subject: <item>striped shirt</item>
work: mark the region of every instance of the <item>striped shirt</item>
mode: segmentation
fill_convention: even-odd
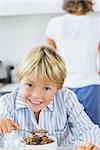
[[[32,130],[39,129],[44,129],[48,130],[48,135],[51,135],[57,138],[58,145],[64,145],[69,146],[85,144],[90,143],[94,144],[98,146],[100,145],[100,130],[98,126],[93,124],[89,118],[84,111],[84,109],[77,99],[76,95],[70,90],[66,88],[63,88],[59,90],[58,91],[54,96],[52,101],[51,102],[48,106],[41,110],[38,123],[37,122],[34,114],[27,106],[22,99],[20,87],[18,85],[13,91],[12,93],[6,94],[0,98],[0,118],[6,117],[16,122],[21,128],[32,131]],[[30,136],[28,132],[20,131],[18,132],[21,137],[26,137]],[[4,136],[0,135],[1,139]]]

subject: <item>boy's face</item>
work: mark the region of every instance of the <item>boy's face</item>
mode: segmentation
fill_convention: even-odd
[[[22,86],[21,91],[22,93],[22,97],[24,101],[31,110],[31,111],[35,112],[39,112],[40,111],[49,104],[50,104],[50,103],[52,100],[54,95],[57,91],[58,90],[57,85],[57,84],[51,82],[45,83],[43,83],[39,81],[39,82],[34,79],[33,76],[30,75],[30,76],[23,77],[20,82]]]

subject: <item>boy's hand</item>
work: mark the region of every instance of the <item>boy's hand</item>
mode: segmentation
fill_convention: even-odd
[[[88,144],[86,145],[82,145],[78,147],[74,147],[74,150],[98,150],[100,149],[96,147],[96,146],[92,144]]]
[[[5,118],[1,119],[0,120],[0,134],[9,133],[14,129],[18,130],[22,130],[21,129],[16,123],[9,119]]]

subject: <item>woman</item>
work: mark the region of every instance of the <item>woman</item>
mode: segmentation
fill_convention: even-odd
[[[58,53],[62,56],[65,61],[68,71],[68,75],[66,80],[65,81],[64,86],[66,86],[71,89],[76,93],[79,100],[84,106],[85,110],[92,120],[92,121],[100,126],[100,107],[99,109],[100,103],[100,79],[99,74],[96,67],[97,55],[100,51],[99,47],[100,41],[100,17],[97,13],[93,12],[93,4],[91,0],[64,0],[63,8],[66,12],[64,15],[56,17],[50,20],[48,24],[46,32],[46,36],[48,37],[48,43],[57,49]]]

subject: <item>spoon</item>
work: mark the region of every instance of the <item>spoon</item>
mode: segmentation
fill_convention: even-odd
[[[43,129],[30,131],[25,129],[20,129],[26,132],[28,132],[32,134],[32,135],[39,134],[39,135],[43,134],[44,135],[46,133],[48,133],[48,131]]]
[[[32,131],[27,130],[25,129],[21,129],[21,130],[29,133],[33,135],[34,135],[36,134]]]

